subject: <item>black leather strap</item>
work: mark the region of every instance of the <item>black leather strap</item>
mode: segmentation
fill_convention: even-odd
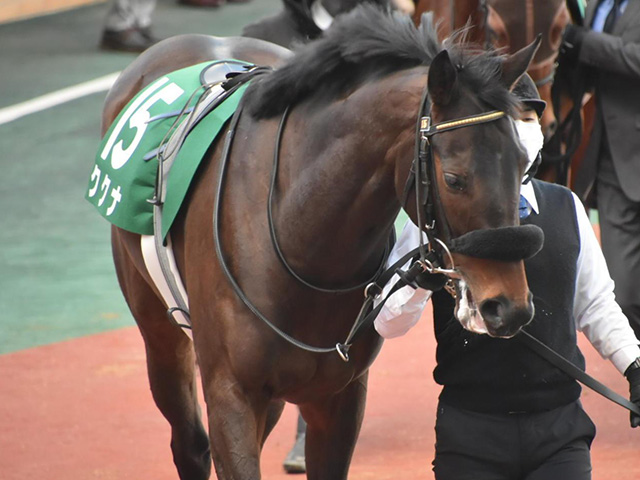
[[[566,359],[524,330],[523,330],[515,337],[529,348],[546,360],[570,376],[606,398],[640,416],[640,407],[626,399],[595,379]]]

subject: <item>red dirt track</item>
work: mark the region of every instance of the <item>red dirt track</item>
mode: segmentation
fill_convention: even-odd
[[[153,404],[147,382],[142,341],[135,327],[0,356],[0,418],[2,422],[0,433],[0,478],[4,480],[47,479],[83,480],[98,479],[110,480],[177,479],[169,448],[169,427]],[[433,478],[431,467],[434,440],[433,423],[438,389],[431,377],[435,349],[430,318],[426,317],[406,337],[386,342],[371,371],[367,413],[351,467],[350,480],[387,479],[420,480]],[[640,478],[640,429],[629,428],[627,412],[585,388],[583,403],[599,429],[593,448],[594,480],[636,480]],[[305,478],[283,474],[281,463],[292,443],[295,431],[296,409],[289,404],[279,424],[267,442],[263,455],[263,478],[273,480]],[[581,338],[581,344],[591,374],[626,397],[627,382]]]

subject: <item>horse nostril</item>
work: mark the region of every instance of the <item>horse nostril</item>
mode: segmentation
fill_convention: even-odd
[[[501,296],[488,299],[482,302],[480,306],[480,312],[487,328],[489,335],[500,337],[510,337],[516,334],[519,329],[530,322],[533,317],[534,312],[530,294],[528,303],[523,306],[516,305],[505,297]]]
[[[504,306],[500,299],[495,298],[493,299],[488,299],[482,302],[480,306],[480,312],[483,318],[488,325],[493,328],[500,328],[502,325]]]

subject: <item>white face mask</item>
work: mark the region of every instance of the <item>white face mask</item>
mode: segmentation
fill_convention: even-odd
[[[516,129],[518,133],[520,141],[522,144],[527,154],[527,164],[525,170],[525,174],[534,162],[543,146],[544,140],[540,124],[537,122],[525,122],[521,120],[516,120]]]

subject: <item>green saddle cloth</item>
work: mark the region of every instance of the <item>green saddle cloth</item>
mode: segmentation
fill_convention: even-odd
[[[158,149],[169,132],[175,128],[176,121],[184,121],[186,116],[178,116],[182,110],[192,108],[200,96],[208,67],[214,67],[224,71],[238,71],[248,64],[233,60],[221,62],[206,62],[169,73],[146,87],[132,99],[113,122],[102,141],[98,151],[85,197],[109,222],[125,230],[144,235],[153,235],[153,205],[148,201],[154,198],[158,168]],[[167,176],[166,193],[162,219],[162,236],[166,236],[179,210],[202,158],[225,124],[235,111],[247,86],[243,85],[197,123],[184,142]]]

